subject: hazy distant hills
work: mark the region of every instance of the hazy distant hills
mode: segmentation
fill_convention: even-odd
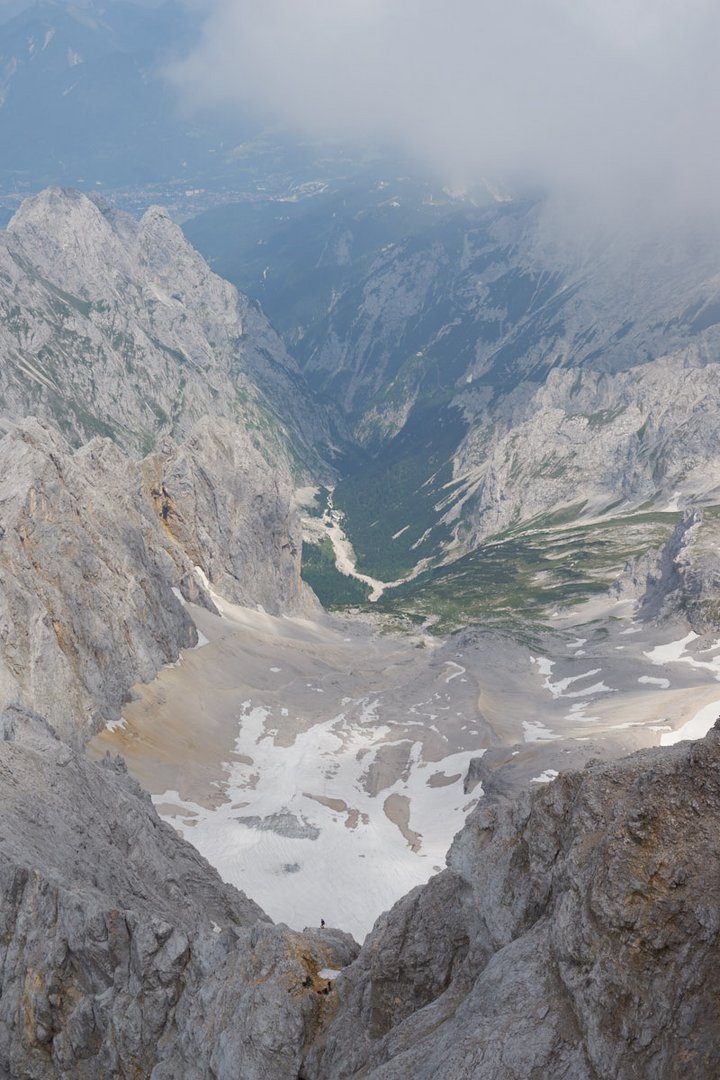
[[[195,184],[200,176],[216,172],[216,158],[223,153],[223,137],[234,135],[239,143],[248,132],[239,123],[221,133],[218,125],[194,123],[179,115],[176,92],[164,81],[161,65],[180,51],[198,29],[193,12],[174,2],[151,7],[125,3],[75,5],[45,0],[0,23],[0,142],[3,148],[0,184],[33,190],[47,183],[118,186],[145,184],[190,177]]]
[[[168,65],[187,54],[202,32],[202,12],[175,0],[154,4],[127,3],[119,0],[73,4],[57,0],[41,0],[32,6],[19,3],[0,16],[0,194],[34,192],[49,184],[90,190],[130,189],[137,195],[127,205],[144,208],[155,200],[168,204],[213,193],[269,191],[284,193],[318,177],[356,174],[374,154],[302,142],[235,111],[189,115],[182,107],[180,88],[168,79]],[[0,209],[0,223],[10,217]]]

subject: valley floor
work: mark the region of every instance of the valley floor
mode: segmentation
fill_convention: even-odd
[[[597,603],[556,618],[552,633],[532,649],[501,634],[469,630],[443,641],[424,634],[385,633],[381,617],[277,618],[216,599],[221,615],[190,607],[204,643],[164,669],[153,683],[138,687],[120,722],[105,729],[90,743],[89,754],[121,753],[131,772],[153,796],[159,813],[175,825],[231,881],[259,903],[274,919],[298,928],[324,920],[363,938],[380,912],[442,867],[449,844],[485,787],[507,796],[594,757],[607,757],[673,740],[677,728],[697,738],[720,712],[720,642],[702,641],[682,629],[662,631],[632,622],[632,603]]]

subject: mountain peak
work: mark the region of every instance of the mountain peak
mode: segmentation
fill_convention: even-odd
[[[8,224],[7,229],[12,232],[18,232],[27,227],[34,227],[45,222],[49,215],[58,218],[64,217],[68,219],[81,215],[85,217],[95,218],[102,213],[97,201],[89,195],[75,189],[50,186],[24,200]]]

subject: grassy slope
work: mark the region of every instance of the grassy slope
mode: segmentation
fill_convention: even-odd
[[[428,571],[409,583],[387,592],[378,605],[381,610],[412,615],[437,616],[434,631],[445,632],[476,622],[517,631],[546,622],[556,608],[576,604],[605,591],[622,570],[627,559],[663,545],[681,515],[672,513],[646,513],[610,519],[602,522],[522,531],[500,537],[449,565]]]

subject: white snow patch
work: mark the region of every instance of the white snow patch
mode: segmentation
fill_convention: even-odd
[[[543,687],[549,691],[554,698],[575,698],[595,695],[599,693],[616,692],[614,688],[608,687],[603,681],[593,684],[589,687],[571,692],[566,692],[572,684],[601,673],[601,669],[592,669],[581,674],[560,679],[555,682],[551,682],[552,669],[556,663],[544,657],[531,658],[531,662],[538,667],[541,675],[545,675]]]
[[[666,678],[662,678],[647,676],[642,676],[638,678],[638,682],[641,684],[658,686],[663,689],[668,689],[670,686],[670,680]]]
[[[154,796],[155,804],[168,803],[178,808],[166,816],[220,872],[223,878],[255,898],[272,918],[298,928],[317,924],[321,915],[331,925],[344,927],[362,940],[379,914],[416,885],[424,883],[444,860],[449,844],[478,798],[467,800],[462,781],[477,750],[460,751],[437,761],[424,761],[422,741],[413,744],[404,776],[374,796],[366,789],[365,776],[382,748],[392,745],[392,729],[382,722],[380,698],[354,699],[352,718],[346,710],[298,734],[290,747],[275,744],[272,708],[247,700],[241,705],[234,760],[225,764],[226,776],[222,786],[226,802],[213,810],[181,798],[177,790]],[[274,815],[290,815],[309,835],[289,836],[243,823],[244,816],[266,820]],[[405,797],[409,811],[408,830],[415,835],[415,849],[383,810],[389,795]],[[453,784],[429,787],[426,780],[436,771],[459,776]],[[317,799],[343,801],[346,811],[324,804]],[[538,724],[539,738],[556,737]],[[189,814],[195,815],[192,827],[185,821]]]
[[[524,741],[528,743],[553,740],[561,737],[554,733],[542,723],[538,721],[523,721],[524,737]]]
[[[587,716],[586,711],[590,706],[590,702],[585,701],[581,702],[577,702],[571,706],[569,711],[564,718],[569,721],[579,721],[584,723],[600,721],[600,716]]]
[[[644,652],[644,656],[656,665],[677,661],[682,659],[689,643],[690,643],[698,637],[697,633],[691,631],[685,638],[662,645],[657,646],[650,651]]]
[[[698,633],[691,631],[685,638],[659,646],[642,654],[655,665],[677,662],[687,664],[694,668],[707,670],[712,672],[716,679],[720,681],[720,656],[715,656],[707,660],[698,660],[691,655],[687,654],[687,646],[699,637]],[[711,652],[720,645],[720,641],[701,652],[705,653]]]
[[[447,660],[445,664],[456,668],[457,670],[451,673],[446,677],[445,682],[448,683],[459,676],[464,675],[466,668],[458,664],[454,661]]]
[[[692,718],[676,731],[661,735],[660,744],[664,746],[673,745],[684,740],[694,740],[702,738],[708,733],[720,715],[720,698],[701,708]]]
[[[559,774],[558,770],[550,769],[546,769],[538,776],[531,779],[530,783],[549,783],[556,779]]]

